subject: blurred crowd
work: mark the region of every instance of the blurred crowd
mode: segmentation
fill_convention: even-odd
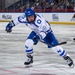
[[[75,11],[75,0],[30,0],[26,1],[26,4],[22,7],[20,8],[24,10],[26,8],[31,7],[37,12],[43,11],[44,12],[57,11],[70,11],[68,10],[73,11]]]
[[[75,12],[75,0],[18,0],[17,2],[4,9],[4,10],[8,10],[21,11],[22,12],[26,10],[24,9],[31,7],[32,8],[37,12],[65,12],[63,11],[68,12],[68,11],[71,12]]]

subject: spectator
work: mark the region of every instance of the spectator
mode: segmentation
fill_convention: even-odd
[[[74,9],[73,7],[75,13],[75,3],[74,5]]]
[[[57,10],[55,11],[60,10],[58,11],[62,10],[60,11],[64,10],[65,11],[66,9],[66,12],[68,8],[69,9],[74,10],[75,5],[73,4],[75,4],[75,0],[20,0],[18,1],[14,4],[13,4],[10,6],[4,9],[7,9],[12,10],[10,9],[15,10],[13,9],[18,10],[22,10],[23,11],[27,8],[31,7],[35,9],[35,10],[39,10],[36,12],[40,11],[39,12],[45,11],[44,12],[46,11],[49,12],[55,10],[53,11]]]

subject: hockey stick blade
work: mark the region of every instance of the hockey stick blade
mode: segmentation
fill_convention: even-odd
[[[48,44],[43,41],[39,41],[47,45],[54,47],[59,45],[70,44],[74,42],[75,41],[64,41],[52,46],[53,45]]]
[[[61,42],[56,45],[68,44],[67,43],[66,41],[65,41],[63,42]]]
[[[56,45],[52,46],[53,47],[60,45],[67,44],[67,42],[65,41],[63,42],[61,42]]]
[[[74,42],[75,42],[75,40],[73,41],[67,41],[61,42],[56,45],[52,46],[54,47],[59,45],[70,44]]]

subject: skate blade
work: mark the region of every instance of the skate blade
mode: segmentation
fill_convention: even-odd
[[[70,66],[68,67],[74,68],[74,64],[73,64]]]
[[[28,64],[30,65],[25,65],[25,68],[31,68],[32,66],[32,64]]]

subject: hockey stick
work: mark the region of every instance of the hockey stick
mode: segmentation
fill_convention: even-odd
[[[55,47],[56,46],[66,44],[70,44],[74,42],[75,42],[75,38],[73,39],[74,41],[64,41],[52,46],[52,45],[47,43],[42,40],[35,39],[49,46]]]
[[[58,44],[51,46],[53,45],[48,44],[43,41],[40,40],[40,42],[41,42],[50,46],[54,47],[60,45],[67,44],[67,42],[66,41],[58,43]]]
[[[64,41],[52,46],[53,45],[48,44],[43,41],[40,40],[40,42],[41,42],[50,46],[54,47],[59,45],[70,44],[74,42],[75,42],[75,40],[73,41]]]

